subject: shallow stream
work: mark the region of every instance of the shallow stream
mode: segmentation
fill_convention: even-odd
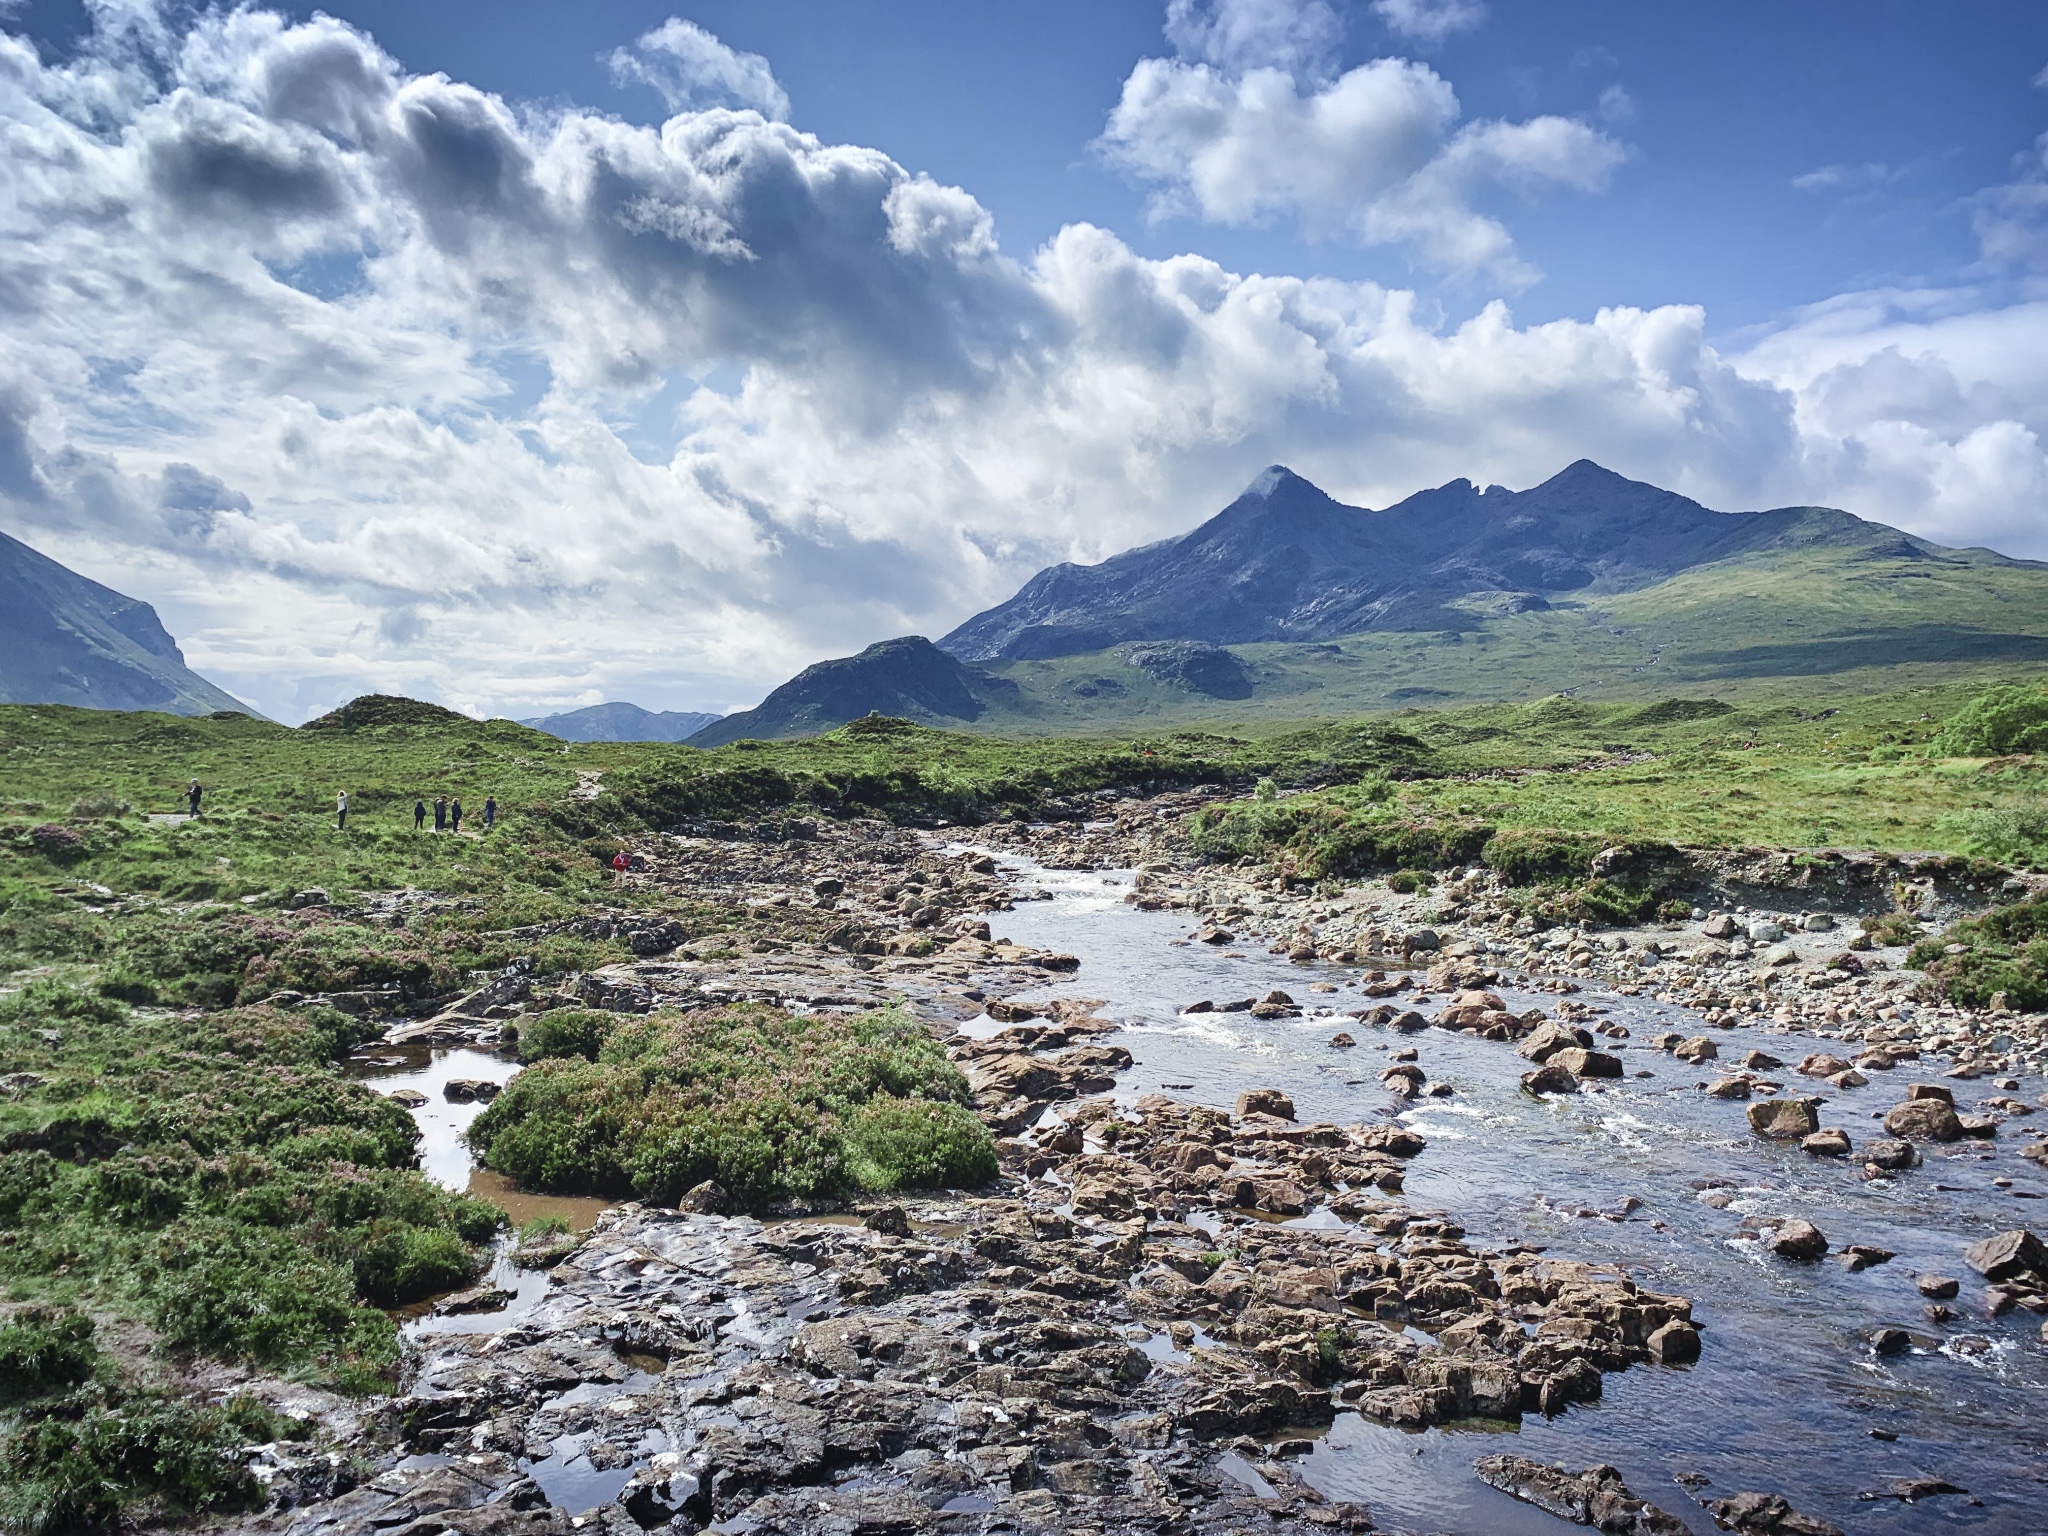
[[[1704,1497],[1761,1489],[1856,1533],[2048,1532],[2048,1355],[2031,1312],[1987,1319],[1962,1251],[1975,1239],[2016,1226],[2048,1227],[2048,1172],[2018,1155],[2042,1120],[2007,1122],[1998,1141],[1927,1150],[1923,1168],[1866,1184],[1859,1159],[1830,1160],[1748,1137],[1743,1104],[1709,1098],[1698,1087],[1720,1071],[1694,1068],[1645,1042],[1668,1028],[1715,1038],[1726,1059],[1756,1047],[1788,1062],[1785,1093],[1831,1092],[1789,1071],[1808,1052],[1854,1053],[1841,1042],[1774,1028],[1709,1029],[1692,1011],[1588,988],[1577,997],[1632,1033],[1616,1042],[1630,1077],[1579,1095],[1538,1101],[1519,1089],[1527,1063],[1508,1046],[1437,1029],[1406,1037],[1347,1017],[1373,1005],[1355,989],[1313,994],[1313,982],[1344,982],[1359,971],[1292,963],[1248,945],[1242,959],[1190,943],[1188,915],[1125,906],[1129,873],[1076,874],[1025,867],[1027,878],[1053,895],[990,919],[1006,938],[1079,956],[1076,977],[1025,996],[1101,998],[1135,1064],[1119,1081],[1120,1099],[1155,1091],[1228,1109],[1243,1089],[1270,1085],[1291,1094],[1301,1120],[1399,1119],[1426,1134],[1429,1147],[1408,1166],[1406,1199],[1462,1221],[1475,1244],[1539,1244],[1553,1256],[1613,1264],[1650,1288],[1692,1297],[1706,1351],[1694,1368],[1640,1367],[1608,1377],[1604,1401],[1512,1427],[1403,1433],[1343,1415],[1301,1467],[1327,1495],[1364,1500],[1381,1526],[1473,1536],[1564,1531],[1563,1525],[1484,1486],[1471,1473],[1475,1457],[1504,1450],[1574,1467],[1612,1463],[1636,1491],[1708,1533],[1713,1523],[1672,1480],[1680,1473],[1704,1475]],[[1774,1258],[1743,1233],[1763,1219],[1797,1215],[1815,1223],[1837,1251],[1855,1242],[1895,1251],[1892,1261],[1854,1274],[1836,1257],[1805,1265]],[[1938,1081],[1943,1059],[1906,1063],[1825,1104],[1821,1123],[1843,1125],[1859,1145],[1883,1133],[1875,1121],[1915,1081]],[[1414,1046],[1430,1082],[1453,1085],[1452,1097],[1401,1101],[1379,1085],[1387,1047]],[[1303,1019],[1258,1020],[1245,1013],[1180,1015],[1188,1002],[1258,997],[1279,987],[1307,1009]],[[1930,1271],[1965,1282],[1947,1327],[1928,1322],[1914,1277]],[[1905,1504],[1888,1494],[1895,1480],[1940,1477],[1971,1491]],[[1887,1324],[1914,1334],[1910,1353],[1879,1359],[1866,1335]],[[1512,1009],[1556,1008],[1554,995],[1500,989]],[[1965,1107],[1999,1090],[1980,1081],[1950,1083]],[[2038,1103],[2046,1083],[2025,1078],[2011,1097]],[[1327,1043],[1341,1028],[1359,1041],[1348,1051]]]

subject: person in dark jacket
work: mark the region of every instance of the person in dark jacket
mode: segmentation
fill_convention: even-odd
[[[416,800],[415,811],[415,828],[416,832],[423,829],[427,812],[424,800]]]
[[[449,811],[451,831],[456,834],[460,833],[463,814],[463,809],[459,798],[453,798],[450,803]]]
[[[445,796],[437,796],[434,805],[434,830],[438,833],[446,830],[447,806],[447,800]]]
[[[191,781],[186,794],[189,805],[189,814],[196,819],[200,814],[202,791],[199,781],[195,778]]]
[[[487,797],[483,810],[484,824],[486,832],[494,828],[497,811],[495,797]]]

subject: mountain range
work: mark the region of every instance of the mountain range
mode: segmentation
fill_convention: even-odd
[[[1308,718],[1431,703],[1529,699],[1559,693],[1624,699],[1693,691],[1739,692],[1821,677],[1869,688],[2048,665],[2048,565],[1978,549],[1952,549],[1831,507],[1726,513],[1581,460],[1526,492],[1456,480],[1377,511],[1344,505],[1281,465],[1267,469],[1225,509],[1188,533],[1085,566],[1062,564],[1040,572],[1013,597],[931,643],[910,636],[809,668],[754,709],[690,738],[695,745],[814,732],[874,710],[975,731],[1036,733]]]
[[[151,605],[89,580],[13,538],[0,533],[0,703],[69,705],[108,710],[153,710],[192,716],[227,711],[253,714],[249,707],[190,669]]]
[[[706,712],[650,711],[627,702],[607,702],[553,715],[522,720],[517,722],[567,741],[588,742],[680,742],[716,723],[723,717]]]

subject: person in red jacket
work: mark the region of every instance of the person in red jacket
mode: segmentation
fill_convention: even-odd
[[[625,876],[630,866],[630,860],[625,850],[619,850],[611,862],[618,884],[623,885]]]

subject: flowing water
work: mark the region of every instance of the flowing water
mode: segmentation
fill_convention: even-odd
[[[2048,1355],[2032,1313],[1987,1319],[1962,1251],[1980,1236],[2048,1221],[2048,1173],[2017,1155],[2027,1122],[2008,1122],[1998,1142],[1925,1149],[1925,1166],[1892,1180],[1864,1182],[1859,1160],[1827,1160],[1747,1137],[1743,1106],[1698,1091],[1710,1075],[1644,1043],[1667,1028],[1714,1038],[1728,1057],[1757,1047],[1788,1062],[1844,1043],[1771,1028],[1709,1029],[1689,1010],[1587,989],[1578,997],[1632,1032],[1619,1051],[1631,1077],[1577,1095],[1538,1101],[1519,1090],[1526,1063],[1507,1046],[1437,1029],[1404,1037],[1345,1016],[1372,1006],[1358,991],[1309,992],[1358,973],[1187,944],[1188,915],[1125,906],[1130,874],[1026,870],[1052,897],[991,918],[1006,938],[1079,956],[1076,978],[1025,996],[1100,998],[1136,1062],[1118,1086],[1125,1101],[1154,1090],[1228,1109],[1242,1089],[1271,1085],[1290,1093],[1303,1120],[1399,1119],[1426,1134],[1429,1148],[1408,1166],[1406,1199],[1462,1221],[1475,1245],[1539,1244],[1553,1256],[1612,1264],[1651,1288],[1690,1296],[1706,1349],[1694,1368],[1641,1367],[1608,1377],[1603,1401],[1513,1427],[1400,1433],[1345,1414],[1300,1466],[1327,1495],[1364,1500],[1382,1525],[1470,1536],[1563,1530],[1561,1524],[1478,1483],[1474,1458],[1502,1450],[1577,1467],[1611,1462],[1637,1492],[1708,1532],[1713,1524],[1671,1480],[1682,1472],[1706,1476],[1705,1497],[1764,1489],[1854,1533],[2048,1532]],[[1766,1254],[1751,1235],[1758,1220],[1792,1215],[1811,1219],[1837,1249],[1863,1242],[1896,1252],[1891,1262],[1853,1274],[1836,1258],[1800,1265]],[[1822,1123],[1844,1125],[1858,1144],[1882,1133],[1874,1118],[1948,1063],[1923,1058],[1827,1104]],[[1430,1081],[1454,1086],[1451,1098],[1400,1101],[1378,1084],[1387,1045],[1414,1046]],[[1190,1001],[1244,998],[1286,989],[1309,1016],[1263,1022],[1244,1013],[1180,1015]],[[1914,1277],[1929,1271],[1965,1281],[1948,1327],[1928,1322]],[[1905,1504],[1887,1495],[1895,1480],[1940,1477],[1971,1491]],[[1914,1334],[1911,1352],[1879,1359],[1865,1335],[1886,1324]],[[1556,1006],[1554,996],[1501,989],[1513,1009]],[[2012,1097],[2034,1103],[2048,1084],[2026,1078]],[[1327,1043],[1340,1028],[1359,1040],[1351,1051]],[[1994,1088],[1955,1083],[1966,1104]]]

